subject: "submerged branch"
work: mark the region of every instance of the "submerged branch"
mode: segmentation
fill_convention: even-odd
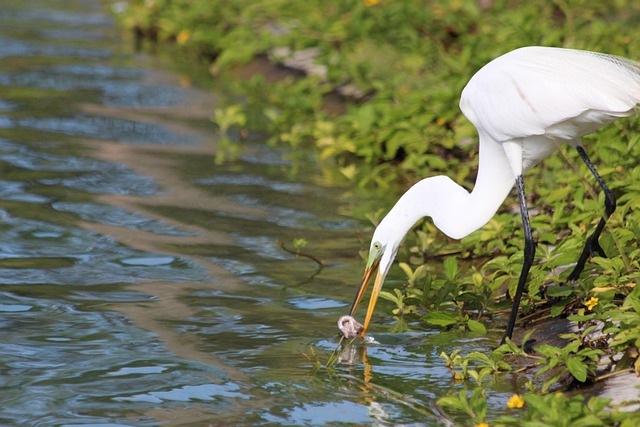
[[[293,251],[295,250],[288,249],[285,245],[283,241],[278,240],[278,244],[282,250],[283,250],[288,253],[295,255],[297,257],[302,256],[300,257],[305,257],[315,262],[316,263],[321,267],[324,265],[323,261],[316,257],[310,254],[302,252],[298,250]]]

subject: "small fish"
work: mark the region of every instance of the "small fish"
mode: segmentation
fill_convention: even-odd
[[[349,315],[345,315],[340,317],[338,321],[338,327],[343,335],[346,339],[350,339],[354,338],[359,335],[363,328],[363,325],[357,322],[355,318]]]

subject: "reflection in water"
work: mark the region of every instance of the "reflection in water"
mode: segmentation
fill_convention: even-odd
[[[98,0],[7,2],[0,17],[0,314],[0,382],[7,391],[0,413],[0,425],[213,425],[440,424],[427,403],[450,387],[448,371],[442,367],[437,354],[457,347],[462,339],[469,351],[487,346],[483,340],[471,341],[453,334],[375,334],[382,345],[348,348],[348,362],[315,372],[305,353],[315,352],[322,363],[338,343],[335,321],[347,310],[360,266],[354,230],[362,224],[337,214],[348,195],[346,190],[322,185],[313,163],[305,164],[305,173],[292,180],[289,163],[261,141],[245,141],[240,159],[216,166],[216,136],[209,119],[215,99],[209,93],[182,87],[174,75],[148,70],[160,68],[155,59],[118,52],[111,35],[111,24]],[[278,244],[305,237],[314,255],[325,262],[321,270],[311,260],[287,253]]]

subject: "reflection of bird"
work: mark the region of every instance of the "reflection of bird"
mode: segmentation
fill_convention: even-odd
[[[592,254],[604,255],[598,241],[606,220],[615,209],[615,198],[596,171],[582,146],[581,137],[621,117],[633,115],[635,106],[640,102],[640,64],[624,58],[591,52],[548,47],[525,47],[506,54],[490,62],[474,75],[462,92],[460,106],[463,113],[476,126],[479,136],[479,166],[475,187],[470,193],[446,176],[437,176],[424,179],[408,189],[374,231],[363,279],[350,312],[353,315],[373,275],[377,272],[361,336],[366,333],[382,284],[404,236],[419,219],[426,216],[431,217],[436,227],[452,238],[461,238],[480,228],[491,219],[516,183],[525,237],[523,265],[503,341],[512,334],[523,289],[534,258],[536,244],[532,237],[525,197],[522,175],[564,143],[574,146],[605,194],[604,215],[588,239],[569,280],[578,279],[587,259]]]

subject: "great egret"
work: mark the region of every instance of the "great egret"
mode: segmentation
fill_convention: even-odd
[[[436,227],[450,237],[459,239],[480,228],[492,218],[515,184],[517,190],[524,231],[524,260],[506,330],[502,342],[512,334],[522,293],[534,258],[536,244],[532,238],[522,175],[564,143],[574,146],[605,194],[604,215],[589,238],[568,280],[577,280],[588,257],[594,254],[604,255],[598,240],[607,219],[616,208],[615,198],[597,172],[582,146],[581,137],[621,117],[633,115],[640,100],[640,64],[625,58],[593,52],[549,47],[523,47],[496,58],[478,71],[463,90],[460,102],[461,111],[476,128],[479,135],[479,162],[477,178],[473,190],[469,192],[446,176],[429,177],[415,184],[402,196],[380,223],[374,232],[362,281],[350,311],[353,316],[372,277],[376,275],[365,320],[359,335],[364,337],[383,283],[405,234],[421,217],[431,217]]]

